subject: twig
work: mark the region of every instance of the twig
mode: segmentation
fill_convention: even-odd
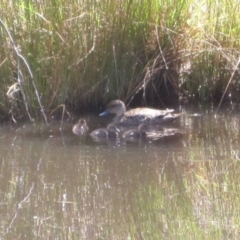
[[[23,204],[24,203],[28,200],[34,188],[35,184],[33,182],[32,185],[30,189],[29,190],[28,194],[24,199],[19,202],[21,203],[18,203],[17,208],[13,217],[14,218],[12,218],[10,223],[6,229],[6,231],[3,235],[3,236],[9,233],[9,231],[12,226],[14,222],[17,217],[19,209],[21,209]]]
[[[238,161],[240,161],[240,159],[238,155],[235,150],[231,150],[231,152]]]
[[[36,95],[37,97],[38,102],[41,109],[41,111],[44,117],[46,124],[49,125],[47,119],[46,114],[45,114],[43,106],[42,106],[40,98],[38,93],[37,88],[33,79],[33,75],[31,70],[26,60],[23,56],[19,51],[9,31],[4,23],[0,17],[0,22],[4,28],[8,35],[12,44],[14,50],[18,58],[18,77],[19,77],[21,72],[19,68],[19,59],[21,59],[24,63],[30,75],[31,81],[32,79],[32,84]],[[28,105],[26,100],[26,96],[23,90],[21,83],[22,83],[21,79],[18,78],[18,82],[21,89],[24,100],[25,107],[29,117],[32,122],[33,120],[33,118],[31,116],[29,112]]]
[[[224,97],[229,86],[232,80],[235,73],[238,68],[238,66],[240,62],[240,58],[239,58],[237,63],[235,67],[234,66],[234,71],[233,71],[231,76],[225,89],[220,101],[217,109],[216,111],[217,113],[220,107]]]
[[[155,32],[157,39],[159,50],[159,51],[161,55],[166,69],[170,69],[169,68],[168,66],[165,58],[162,50],[159,38],[158,29],[156,25],[155,30]]]
[[[63,120],[65,112],[67,113],[70,118],[71,115],[70,114],[66,109],[66,108],[65,104],[62,104],[58,106],[52,111],[51,111],[50,115],[54,113],[59,107],[62,107],[63,108],[62,112],[61,123],[60,130],[62,130],[63,122]]]
[[[92,47],[86,55],[78,60],[77,62],[69,66],[68,69],[72,68],[72,67],[77,65],[85,59],[95,50],[96,40],[96,35],[94,35],[93,38],[93,43]]]

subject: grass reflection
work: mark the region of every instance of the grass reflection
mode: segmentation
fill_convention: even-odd
[[[30,138],[3,129],[0,141],[0,158],[1,228],[0,232],[1,238],[13,239],[123,239],[236,239],[239,234],[239,227],[240,219],[238,214],[240,193],[239,184],[239,122],[237,118],[215,118],[210,116],[203,119],[198,119],[189,124],[186,118],[184,123],[188,134],[176,144],[154,142],[144,145],[103,145],[80,140],[73,143],[72,135],[66,135],[64,140],[56,135],[50,137]]]

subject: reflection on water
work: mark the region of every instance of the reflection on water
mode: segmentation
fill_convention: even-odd
[[[65,122],[63,132],[59,130],[60,124],[52,124],[49,130],[43,125],[34,125],[28,124],[17,127],[2,126],[0,140],[0,163],[1,225],[0,238],[7,239],[186,239],[235,239],[240,235],[238,227],[240,222],[238,211],[240,193],[239,184],[239,162],[240,158],[239,145],[239,116],[226,114],[216,116],[211,114],[200,117],[184,115],[179,122],[175,124],[174,128],[180,127],[184,134],[177,137],[163,138],[153,138],[132,143],[127,143],[119,139],[112,141],[95,142],[88,136],[79,137],[71,133],[71,124]],[[91,129],[107,125],[106,121],[98,125],[93,117],[87,117]]]

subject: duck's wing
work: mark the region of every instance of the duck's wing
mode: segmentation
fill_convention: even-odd
[[[149,117],[153,118],[159,116],[165,116],[167,114],[174,112],[174,110],[172,109],[160,110],[148,108],[135,108],[137,109],[132,109],[127,111],[124,115],[128,117],[140,116]]]
[[[137,109],[133,109],[126,111],[123,117],[122,115],[120,122],[123,123],[130,125],[137,125],[143,123],[150,123],[154,121],[159,122],[168,114],[172,113],[175,110],[171,109],[163,110],[159,110],[147,108],[135,108]]]
[[[172,113],[168,113],[170,114],[166,114],[162,119],[162,122],[165,123],[171,122],[178,118],[183,114],[181,113],[174,113],[176,114]]]

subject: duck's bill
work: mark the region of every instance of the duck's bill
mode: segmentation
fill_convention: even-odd
[[[105,116],[109,114],[109,111],[105,110],[107,111],[105,111],[98,115],[101,116]]]

